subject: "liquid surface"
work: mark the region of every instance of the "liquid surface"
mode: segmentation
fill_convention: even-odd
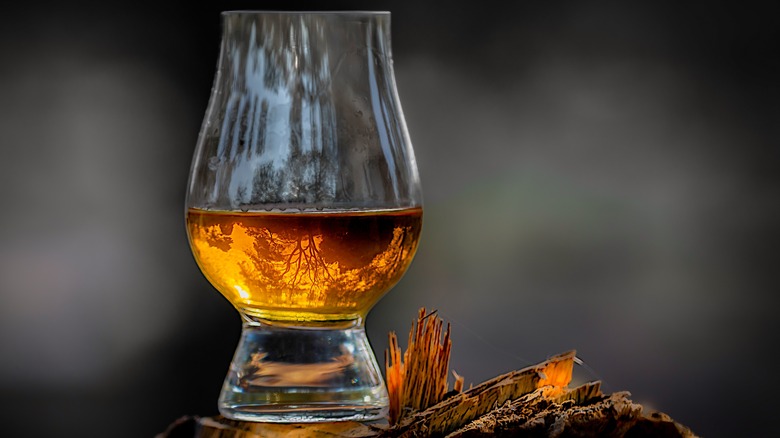
[[[271,320],[290,321],[346,320],[363,317],[383,294],[396,284],[408,267],[417,248],[422,222],[422,208],[399,210],[325,213],[225,212],[190,209],[187,213],[187,227],[194,256],[204,275],[236,308],[250,315]]]

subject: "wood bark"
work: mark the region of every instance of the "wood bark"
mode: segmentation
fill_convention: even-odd
[[[346,438],[389,437],[418,437],[437,436],[457,438],[486,437],[623,437],[627,438],[658,437],[690,438],[695,436],[693,432],[662,413],[645,411],[642,406],[631,401],[627,392],[619,392],[607,395],[601,392],[599,382],[593,382],[574,388],[569,388],[575,352],[567,352],[536,365],[496,377],[461,393],[456,394],[421,412],[408,412],[397,425],[391,427],[385,422],[366,423],[344,422],[302,424],[278,424],[241,422],[219,417],[182,417],[157,438],[211,438],[342,437]]]

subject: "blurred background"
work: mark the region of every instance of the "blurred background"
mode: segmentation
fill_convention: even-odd
[[[767,436],[774,427],[769,419],[777,411],[776,228],[779,218],[780,68],[777,8],[744,3],[717,6],[709,2],[601,2],[433,3],[389,1],[271,2],[136,2],[121,5],[30,2],[4,6],[0,26],[0,173],[0,399],[4,429],[25,436],[66,435],[130,437],[153,436],[182,414],[211,415],[240,331],[239,316],[199,273],[188,247],[183,220],[185,181],[213,78],[220,38],[219,11],[231,9],[391,10],[397,84],[418,159],[425,197],[425,225],[420,249],[406,277],[369,314],[367,329],[380,362],[389,330],[406,334],[419,306],[436,309],[453,327],[453,367],[472,384],[573,348],[588,366],[577,369],[577,381],[603,379],[607,391],[630,390],[633,400],[665,412],[703,436]]]

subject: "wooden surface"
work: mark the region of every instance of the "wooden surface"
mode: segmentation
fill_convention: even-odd
[[[264,438],[341,437],[348,438],[426,436],[446,436],[452,438],[491,437],[559,437],[692,438],[696,435],[663,413],[644,413],[641,405],[631,402],[627,393],[617,393],[607,396],[601,395],[590,399],[585,403],[563,400],[556,401],[546,400],[542,391],[536,391],[495,409],[446,435],[428,433],[424,431],[406,432],[388,428],[387,424],[370,425],[353,422],[302,424],[276,424],[239,422],[219,417],[183,417],[173,424],[157,438]]]

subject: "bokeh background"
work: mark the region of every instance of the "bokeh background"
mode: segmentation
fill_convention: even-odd
[[[211,87],[220,38],[219,11],[230,9],[379,9],[393,12],[393,44],[398,88],[416,151],[425,195],[425,225],[420,250],[405,279],[369,314],[368,333],[381,361],[388,330],[406,333],[420,305],[435,309],[453,325],[453,367],[472,384],[574,347],[587,366],[577,368],[577,381],[603,379],[607,391],[628,390],[635,401],[665,412],[703,436],[769,436],[778,407],[776,242],[779,218],[780,78],[777,7],[749,3],[677,2],[354,2],[138,2],[122,4],[17,2],[3,7],[0,32],[0,391],[2,429],[23,436],[153,436],[182,414],[215,415],[216,399],[241,328],[237,314],[201,276],[189,252],[183,222],[183,199],[189,163]]]

